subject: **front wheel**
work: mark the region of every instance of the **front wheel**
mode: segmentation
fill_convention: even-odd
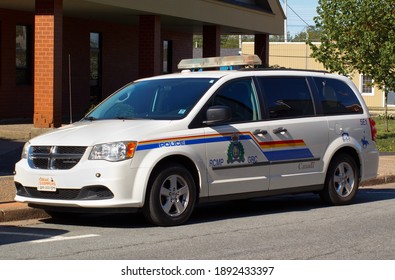
[[[152,183],[144,208],[144,214],[149,221],[157,225],[164,226],[172,226],[179,225],[187,221],[191,215],[195,205],[196,197],[196,187],[192,176],[188,170],[182,166],[177,165],[161,168],[156,174],[152,181]]]
[[[326,203],[333,205],[342,205],[349,204],[353,199],[356,195],[359,185],[360,172],[358,167],[354,159],[350,155],[346,154],[338,154],[332,161],[328,169],[326,177],[324,189],[321,194],[321,196]]]

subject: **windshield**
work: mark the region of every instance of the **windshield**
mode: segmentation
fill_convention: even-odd
[[[184,118],[203,95],[217,80],[212,78],[176,78],[172,79],[159,79],[142,81],[128,85],[112,95],[84,118],[89,120],[106,119],[148,119],[175,120]]]

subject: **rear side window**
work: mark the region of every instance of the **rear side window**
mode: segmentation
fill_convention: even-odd
[[[342,81],[334,79],[320,78],[314,78],[318,89],[321,100],[322,107],[324,115],[332,115],[355,114],[362,114],[363,110],[361,105],[358,99],[353,91],[347,84]]]
[[[266,99],[269,112],[270,119],[277,119],[301,117],[306,117],[315,115],[315,111],[310,91],[305,78],[303,77],[257,77],[262,91]]]

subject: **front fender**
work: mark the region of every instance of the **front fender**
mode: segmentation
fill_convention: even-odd
[[[204,144],[201,148],[194,147],[193,149],[187,146],[179,147],[164,147],[145,151],[137,152],[133,162],[136,166],[137,170],[136,175],[132,182],[134,187],[133,190],[144,202],[150,177],[153,171],[158,164],[167,158],[174,156],[181,156],[189,159],[194,164],[198,174],[200,185],[200,196],[203,197],[208,195],[207,177],[207,172],[205,166],[205,157],[206,153]]]

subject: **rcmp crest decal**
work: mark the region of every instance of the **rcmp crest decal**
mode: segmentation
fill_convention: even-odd
[[[231,141],[228,148],[227,153],[227,163],[242,162],[246,161],[245,160],[244,153],[244,148],[242,144],[239,140],[239,138],[238,134],[233,134],[231,138]]]

